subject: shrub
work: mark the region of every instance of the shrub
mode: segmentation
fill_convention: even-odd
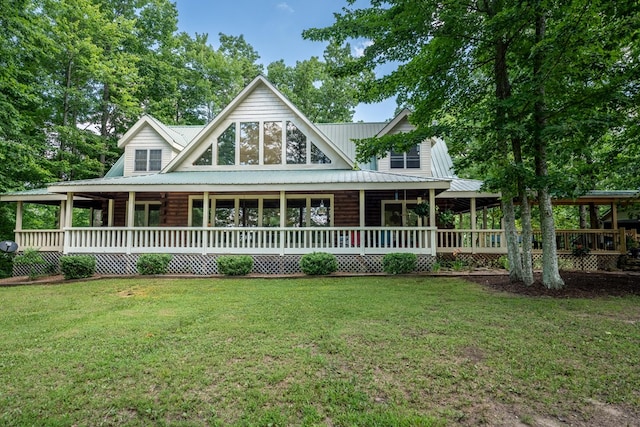
[[[500,267],[506,270],[509,270],[509,261],[508,256],[504,255],[503,255],[498,258],[498,263]]]
[[[302,271],[308,275],[328,275],[338,270],[338,264],[335,255],[324,252],[312,252],[314,253],[305,254],[301,259],[299,264]]]
[[[13,262],[15,254],[7,252],[0,252],[0,278],[9,277],[13,275]]]
[[[412,253],[387,253],[383,259],[383,270],[389,274],[405,274],[416,270],[417,266],[417,256]]]
[[[169,254],[143,254],[138,259],[136,263],[136,267],[139,274],[144,275],[159,275],[167,273],[169,264],[173,256]]]
[[[233,276],[237,276],[246,275],[250,273],[253,267],[253,257],[246,255],[229,256],[221,256],[216,259],[218,272],[224,275]]]
[[[96,270],[96,261],[94,257],[89,255],[76,255],[72,255],[60,257],[60,268],[65,279],[77,279],[90,277],[94,275]]]
[[[13,261],[15,265],[23,265],[28,267],[28,276],[30,280],[34,280],[38,274],[38,265],[42,265],[46,263],[44,259],[37,249],[31,248],[26,248],[21,255],[17,256]]]

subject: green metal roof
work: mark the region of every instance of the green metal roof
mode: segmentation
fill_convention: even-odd
[[[361,170],[321,170],[265,170],[201,171],[184,171],[121,177],[109,177],[94,179],[62,182],[52,185],[59,187],[110,185],[122,186],[137,185],[199,185],[203,184],[220,185],[247,185],[308,184],[355,183],[414,183],[449,182],[440,179]]]
[[[124,153],[114,164],[109,171],[105,174],[105,178],[107,178],[120,177],[124,175],[124,166],[125,164]]]

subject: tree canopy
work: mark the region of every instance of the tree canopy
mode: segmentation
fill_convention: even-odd
[[[509,204],[512,197],[519,197],[526,218],[528,199],[533,197],[541,208],[541,224],[546,237],[544,282],[550,287],[561,286],[553,242],[554,227],[550,200],[553,195],[576,196],[596,187],[616,185],[608,176],[625,173],[625,169],[614,169],[618,162],[606,160],[638,161],[637,149],[626,147],[625,141],[637,137],[639,6],[634,2],[607,2],[544,0],[495,0],[473,1],[371,0],[369,7],[354,8],[355,1],[350,0],[331,27],[306,30],[304,36],[313,40],[336,40],[342,43],[360,39],[369,42],[362,56],[339,66],[335,72],[340,75],[347,75],[388,63],[394,66],[392,71],[359,86],[363,99],[374,101],[396,95],[401,105],[412,110],[411,120],[417,126],[414,132],[358,141],[359,160],[383,156],[392,149],[403,151],[430,136],[444,136],[455,158],[456,168],[461,175],[468,173],[485,178],[487,188],[500,191]],[[519,256],[510,244],[510,259],[515,267]],[[638,177],[631,174],[626,181],[638,183]],[[526,281],[533,281],[530,269]]]

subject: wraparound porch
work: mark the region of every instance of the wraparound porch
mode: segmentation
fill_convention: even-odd
[[[434,227],[313,227],[307,228],[243,227],[69,227],[61,230],[15,230],[15,238],[20,248],[35,248],[41,251],[68,253],[119,253],[123,254],[142,253],[206,254],[263,254],[284,255],[303,254],[316,251],[324,251],[336,254],[377,255],[392,252],[408,252],[434,256],[441,253],[507,254],[505,231],[501,229],[438,229]],[[618,254],[627,252],[625,241],[626,229],[579,230],[556,230],[556,246],[559,253],[571,253],[577,245],[581,245],[594,254]],[[533,251],[541,249],[541,234],[534,231],[533,240]]]

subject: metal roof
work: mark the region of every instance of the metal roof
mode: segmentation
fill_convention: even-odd
[[[227,185],[284,184],[292,184],[297,183],[310,184],[349,183],[404,183],[439,182],[444,180],[434,178],[404,175],[372,171],[354,170],[331,170],[317,169],[315,170],[249,170],[241,171],[237,170],[223,171],[181,171],[163,174],[149,174],[123,177],[103,178],[60,182],[52,185],[61,187],[72,186],[90,186],[98,184],[125,185],[160,185],[221,184]]]
[[[152,174],[124,177],[104,178],[56,183],[49,186],[50,192],[81,192],[136,191],[207,191],[212,188],[218,191],[241,191],[324,190],[367,189],[420,189],[433,188],[443,190],[449,188],[449,181],[430,177],[422,177],[361,170],[314,170],[276,170],[184,171],[161,174]]]
[[[119,177],[124,175],[124,166],[125,164],[124,153],[114,164],[110,169],[105,175],[105,178]]]
[[[431,146],[432,174],[434,177],[447,178],[457,178],[457,177],[453,169],[453,161],[449,154],[445,141],[439,138],[435,138],[436,143]]]
[[[387,122],[375,122],[373,123],[324,123],[316,124],[316,127],[330,140],[342,150],[350,159],[355,160],[356,156],[356,146],[352,139],[362,139],[376,136],[385,126]]]
[[[180,135],[181,141],[176,138],[176,142],[180,143],[184,147],[190,143],[200,132],[204,127],[204,125],[194,125],[190,126],[165,126],[173,135],[177,134]]]

